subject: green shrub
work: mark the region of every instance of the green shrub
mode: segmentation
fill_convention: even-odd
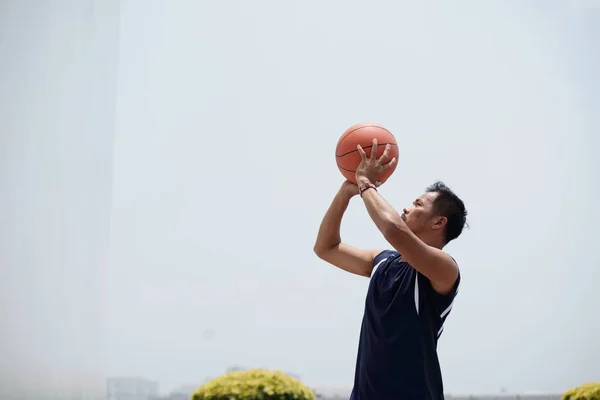
[[[569,390],[563,395],[562,400],[600,400],[600,382],[596,382],[592,383],[589,383],[573,388]]]
[[[315,393],[298,380],[291,377],[279,371],[272,371],[260,369],[252,369],[245,371],[231,371],[204,384],[197,389],[192,396],[192,400],[315,400]]]

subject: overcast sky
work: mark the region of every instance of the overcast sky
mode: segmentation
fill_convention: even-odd
[[[342,180],[334,159],[335,144],[344,130],[359,121],[380,122],[397,136],[400,152],[398,169],[379,192],[400,211],[436,179],[444,180],[467,204],[470,228],[446,249],[461,264],[462,286],[438,347],[447,393],[558,391],[600,377],[600,328],[598,286],[600,266],[596,252],[600,163],[593,153],[600,141],[595,134],[600,128],[600,8],[592,1],[469,1],[446,3],[329,1],[325,2],[236,1],[220,2],[130,0],[103,17],[108,22],[120,17],[118,36],[114,35],[114,74],[102,71],[108,90],[96,82],[95,90],[116,110],[104,127],[104,135],[103,180],[88,166],[86,186],[106,200],[105,214],[93,216],[104,234],[85,233],[106,244],[94,253],[95,264],[106,267],[106,339],[107,375],[139,376],[159,380],[164,393],[183,385],[196,385],[232,366],[277,368],[297,374],[310,386],[352,388],[359,331],[368,279],[342,272],[318,259],[311,251],[320,221]],[[354,199],[343,222],[342,239],[358,247],[387,247],[359,199]],[[26,212],[8,165],[3,166],[14,208]],[[14,109],[2,135],[5,143],[18,143]],[[62,148],[75,154],[88,143],[68,141]],[[79,285],[66,274],[57,284],[67,291]],[[13,269],[25,261],[10,251]],[[44,221],[32,221],[26,226],[39,232]],[[80,111],[94,113],[94,104],[82,103]],[[26,118],[28,103],[21,100],[20,116]],[[61,24],[74,15],[55,14]],[[44,257],[38,254],[37,267],[44,269]],[[64,327],[63,338],[77,335]]]

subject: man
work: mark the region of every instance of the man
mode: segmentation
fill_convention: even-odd
[[[348,272],[371,278],[366,299],[359,344],[352,400],[438,400],[444,398],[442,378],[437,353],[437,343],[460,284],[460,272],[455,260],[442,250],[446,244],[460,235],[465,224],[467,212],[462,201],[443,183],[437,182],[400,214],[378,193],[380,173],[394,165],[396,159],[388,160],[389,144],[381,156],[377,159],[377,143],[374,139],[370,157],[358,146],[362,161],[356,171],[357,185],[345,181],[334,199],[321,224],[314,250],[320,258]],[[340,236],[341,220],[351,198],[356,194],[360,195],[371,218],[393,250],[366,250],[356,248],[342,242]]]

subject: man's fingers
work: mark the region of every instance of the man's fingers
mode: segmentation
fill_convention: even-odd
[[[384,170],[386,170],[390,168],[395,165],[396,161],[396,157],[393,157],[391,161],[386,164],[384,164],[381,168]]]
[[[371,155],[371,159],[376,159],[377,151],[377,139],[373,139],[372,142]]]
[[[378,160],[378,165],[384,165],[387,161],[389,157],[390,147],[392,147],[388,144],[387,144],[383,153],[381,156]]]
[[[366,158],[366,154],[360,145],[357,145],[357,150],[361,156],[362,160],[364,161]]]

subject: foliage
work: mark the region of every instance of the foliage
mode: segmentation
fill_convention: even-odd
[[[287,375],[280,371],[272,371],[261,369],[251,369],[246,371],[231,371],[208,382],[202,385],[196,390],[192,396],[192,400],[315,400],[316,396],[311,390],[298,380]]]
[[[600,400],[600,382],[592,382],[594,383],[589,383],[573,388],[569,390],[563,395],[562,400]]]

